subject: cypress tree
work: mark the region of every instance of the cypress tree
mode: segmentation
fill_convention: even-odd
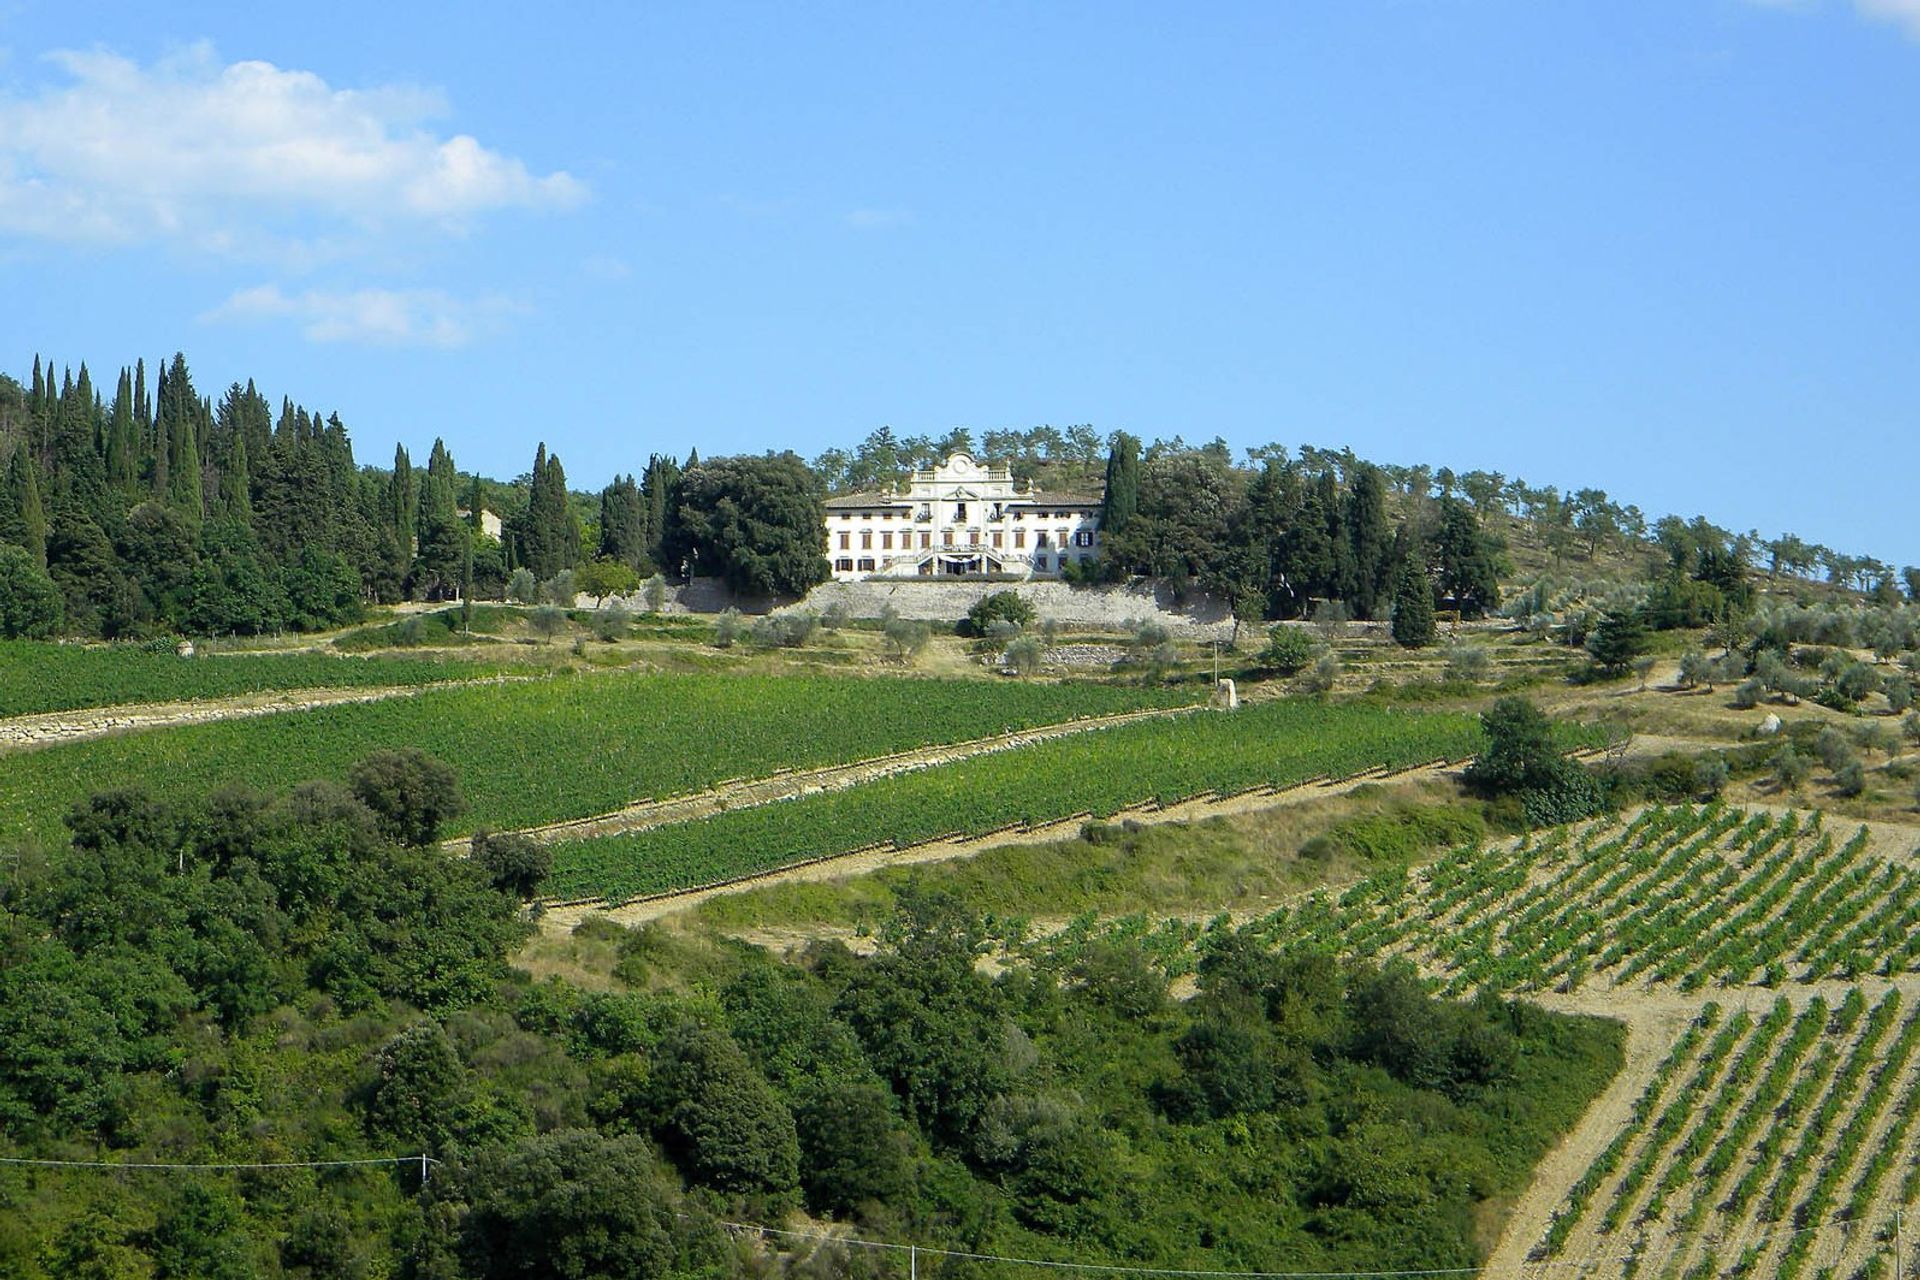
[[[631,475],[616,478],[600,494],[599,555],[640,569],[647,560],[645,516],[639,489]]]
[[[168,497],[170,503],[191,521],[197,522],[204,516],[204,499],[200,459],[193,416],[188,414],[180,422],[177,448],[174,455]]]
[[[1416,545],[1402,559],[1393,599],[1392,633],[1396,642],[1405,647],[1416,648],[1432,645],[1435,637],[1435,614],[1432,583],[1425,565],[1425,555]]]
[[[1376,619],[1388,593],[1394,586],[1394,562],[1390,555],[1390,535],[1385,504],[1385,488],[1379,468],[1365,463],[1352,467],[1347,504],[1346,523],[1351,552],[1351,593],[1348,599],[1356,616],[1365,619]]]
[[[442,440],[436,439],[430,456],[424,483],[420,488],[417,526],[418,552],[413,568],[416,584],[427,599],[448,599],[459,585],[463,559],[470,537],[457,516],[455,493],[455,468]]]
[[[1139,509],[1140,441],[1126,432],[1115,432],[1112,438],[1106,470],[1106,483],[1099,523],[1104,536],[1124,533]]]
[[[48,525],[36,475],[37,470],[27,443],[23,438],[18,444],[5,476],[5,508],[0,510],[0,539],[24,547],[38,566],[45,568]]]

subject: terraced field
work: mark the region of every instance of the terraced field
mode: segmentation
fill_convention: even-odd
[[[905,845],[949,834],[974,835],[1015,824],[1051,821],[1079,813],[1105,815],[1145,801],[1166,803],[1205,793],[1228,793],[1258,786],[1285,786],[1318,776],[1340,776],[1375,767],[1402,767],[1471,755],[1481,741],[1477,721],[1463,715],[1407,713],[1361,704],[1282,701],[1249,706],[1231,714],[1206,713],[1119,726],[1005,751],[850,788],[620,836],[558,844],[550,891],[559,897],[604,896],[615,900],[698,885],[831,855],[874,841]]]
[[[398,687],[485,676],[513,668],[507,659],[487,662],[408,656],[349,657],[310,652],[218,655],[184,660],[170,652],[154,653],[129,645],[93,646],[11,641],[0,643],[0,719],[64,710],[227,697],[295,689]]]
[[[62,815],[93,790],[137,784],[160,796],[195,795],[229,782],[268,790],[311,778],[343,778],[353,762],[378,749],[409,746],[432,752],[457,768],[471,808],[458,829],[524,827],[603,813],[646,798],[677,794],[733,778],[872,757],[928,744],[1136,709],[1188,705],[1198,696],[1191,691],[1130,686],[878,678],[670,676],[607,673],[423,691],[419,696],[253,719],[158,730],[56,747],[10,758],[0,773],[0,832],[52,840],[60,836]]]
[[[1382,875],[1337,895],[1319,892],[1243,926],[1277,947],[1322,947],[1356,958],[1411,961],[1453,995],[1486,991],[1524,995],[1551,1007],[1619,1015],[1650,1045],[1656,1065],[1615,1113],[1601,1106],[1582,1123],[1594,1157],[1533,1189],[1550,1212],[1518,1214],[1488,1273],[1620,1277],[1832,1277],[1867,1280],[1919,1262],[1904,1222],[1920,1187],[1920,880],[1907,857],[1882,858],[1864,830],[1839,833],[1820,815],[1656,806],[1624,824],[1558,830],[1496,850],[1460,850],[1416,872]],[[1209,932],[1193,927],[1166,931],[1172,945],[1204,950]]]

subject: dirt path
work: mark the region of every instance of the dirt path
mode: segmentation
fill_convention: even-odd
[[[439,681],[419,685],[277,690],[229,697],[67,710],[0,719],[0,753],[28,751],[130,731],[173,727],[294,712],[350,703],[373,702],[435,690],[535,679],[529,676],[494,676],[463,680]]]
[[[610,908],[601,900],[548,906],[540,919],[544,931],[566,933],[589,915],[604,915],[624,925],[641,924],[684,911],[712,898],[785,883],[839,880],[889,867],[964,858],[1002,846],[1044,844],[1074,837],[1087,819],[1083,814],[1028,828],[1016,828],[977,837],[935,840],[898,848],[872,848],[769,871],[720,884],[643,897]],[[1386,779],[1416,781],[1457,774],[1459,765],[1437,763],[1395,772],[1381,768],[1336,782],[1310,782],[1283,789],[1263,788],[1229,797],[1196,797],[1162,808],[1147,803],[1116,813],[1112,819],[1152,825],[1250,813],[1347,793],[1368,783]]]
[[[730,810],[753,807],[807,795],[842,790],[881,778],[921,770],[1062,737],[1148,720],[1190,714],[1207,708],[1204,704],[1126,712],[1055,723],[957,743],[938,744],[842,764],[776,773],[759,778],[730,780],[702,792],[638,802],[614,812],[525,829],[517,833],[545,842],[613,836],[694,820]],[[466,851],[469,841],[462,838],[444,842],[443,848],[454,853]]]

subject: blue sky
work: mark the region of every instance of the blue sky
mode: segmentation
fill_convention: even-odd
[[[0,365],[23,377],[34,351],[103,369],[184,349],[204,391],[239,377],[343,415],[367,461],[444,436],[463,467],[517,474],[544,438],[582,489],[642,465],[648,452],[818,451],[887,424],[904,433],[1068,423],[1229,442],[1346,445],[1383,460],[1486,468],[1768,532],[1784,530],[1900,563],[1920,562],[1911,503],[1920,462],[1920,0],[1460,0],[1270,0],[1262,4],[692,5],[108,5],[12,0],[0,15]]]

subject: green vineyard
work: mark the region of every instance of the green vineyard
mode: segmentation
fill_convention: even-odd
[[[1189,691],[1116,686],[876,678],[773,677],[752,681],[713,676],[661,676],[609,673],[425,691],[416,696],[100,739],[11,757],[0,774],[0,831],[52,840],[60,836],[62,815],[94,790],[137,784],[162,797],[195,795],[231,782],[268,790],[312,778],[342,778],[355,761],[381,748],[417,747],[442,758],[457,769],[471,807],[457,829],[523,827],[605,812],[642,799],[687,792],[722,780],[847,761],[1078,718],[1191,703]]]
[[[346,657],[312,652],[221,655],[184,660],[170,652],[151,652],[130,645],[88,646],[16,641],[0,643],[0,718],[86,708],[225,697],[292,689],[406,686],[489,675],[511,669],[510,664],[424,657]]]
[[[1480,742],[1478,724],[1468,716],[1396,712],[1368,705],[1286,701],[1250,706],[1230,715],[1212,713],[1117,727],[986,755],[935,769],[870,782],[853,788],[627,835],[557,845],[550,892],[563,897],[595,895],[618,899],[719,881],[828,855],[876,840],[907,844],[951,833],[981,834],[1014,824],[1047,822],[1083,812],[1104,815],[1144,802],[1171,802],[1208,792],[1227,793],[1259,786],[1284,786],[1322,775],[1345,775],[1376,767],[1400,767],[1471,755]]]
[[[1276,940],[1320,942],[1362,957],[1409,956],[1442,980],[1447,991],[1546,992],[1642,985],[1677,987],[1681,991],[1910,972],[1920,965],[1920,874],[1869,856],[1864,828],[1842,839],[1820,816],[1748,814],[1726,808],[1654,808],[1644,811],[1624,828],[1559,829],[1503,848],[1459,850],[1418,871],[1377,876],[1337,896],[1319,894],[1279,910],[1256,926]]]

